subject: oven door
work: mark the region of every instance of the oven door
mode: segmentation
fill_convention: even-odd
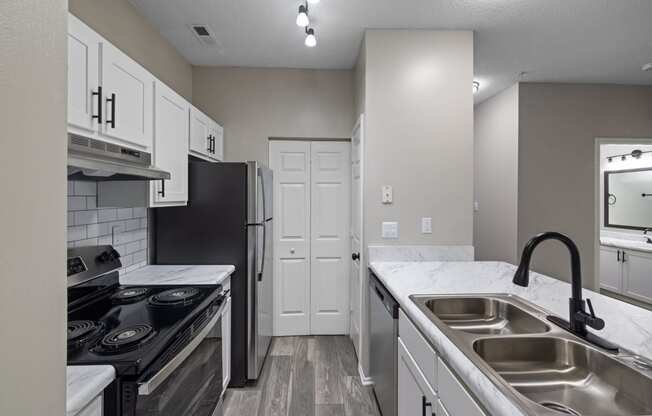
[[[158,372],[147,380],[138,382],[138,397],[136,401],[136,415],[177,416],[181,415],[196,416],[210,416],[220,414],[222,390],[222,332],[221,317],[225,302],[221,306],[210,319],[209,323],[171,360]]]

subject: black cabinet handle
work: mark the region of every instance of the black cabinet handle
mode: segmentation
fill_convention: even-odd
[[[215,154],[215,138],[212,134],[210,137],[211,137],[211,153]]]
[[[158,194],[161,195],[162,198],[165,198],[165,181],[163,178],[161,181],[161,190],[158,191]]]
[[[626,252],[624,251],[622,251],[622,263],[625,263],[626,261]]]
[[[617,258],[618,262],[621,262],[620,251],[619,249],[617,252]]]
[[[116,119],[115,115],[116,109],[116,94],[112,93],[110,98],[106,99],[107,104],[111,102],[111,120],[107,120],[106,123],[111,125],[111,128],[115,128],[115,123]]]
[[[352,253],[351,257],[353,261],[358,260],[360,259],[360,253]]]
[[[92,119],[96,119],[98,120],[98,124],[102,124],[102,113],[103,115],[102,108],[102,86],[98,86],[98,87],[97,91],[93,91],[92,94],[93,97],[97,96],[98,97],[97,104],[97,115],[92,115]]]
[[[432,407],[432,403],[427,401],[425,396],[422,396],[422,416],[427,416],[427,411],[425,410],[429,407],[433,408]],[[435,414],[433,411],[432,414],[434,416]]]
[[[207,152],[210,153],[212,148],[211,143],[212,143],[211,136],[210,134],[209,136],[207,136],[208,147],[207,148]]]

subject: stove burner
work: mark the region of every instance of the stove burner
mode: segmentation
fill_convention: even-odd
[[[154,295],[149,298],[149,303],[153,306],[187,306],[191,304],[201,296],[199,289],[192,287],[183,287],[164,291]]]
[[[152,327],[148,325],[137,325],[118,329],[111,332],[104,337],[96,349],[99,353],[112,353],[116,354],[134,349],[144,344],[152,338],[155,334]]]
[[[88,320],[79,320],[77,321],[72,321],[68,323],[67,336],[67,340],[68,348],[77,348],[83,345],[100,333],[104,330],[104,325],[100,323]]]
[[[132,288],[127,288],[120,290],[111,296],[112,302],[119,304],[131,303],[146,298],[150,292],[150,289],[139,287],[134,287]]]

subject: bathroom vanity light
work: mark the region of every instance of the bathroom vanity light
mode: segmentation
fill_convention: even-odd
[[[630,153],[608,156],[606,158],[608,162],[612,162],[614,158],[619,158],[622,160],[620,161],[625,161],[628,157],[632,157],[636,159],[641,159],[642,155],[648,153],[652,153],[652,151],[642,151],[639,149],[635,149]]]

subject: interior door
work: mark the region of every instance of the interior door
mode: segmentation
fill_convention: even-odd
[[[361,308],[363,292],[361,289],[363,278],[362,274],[364,269],[361,265],[364,254],[362,249],[363,245],[362,239],[363,231],[362,183],[363,167],[362,162],[363,140],[363,115],[361,115],[352,132],[351,147],[351,249],[350,266],[351,270],[350,279],[350,336],[357,354],[360,358],[360,333],[362,314]]]
[[[156,83],[155,118],[154,165],[171,173],[171,178],[163,184],[160,180],[152,182],[153,193],[152,197],[155,205],[178,205],[187,203],[188,197],[188,163],[187,159],[188,147],[188,123],[189,103],[176,93],[162,83]]]
[[[310,213],[311,220],[310,275],[311,296],[310,300],[311,312],[310,332],[315,335],[338,334],[348,334],[349,318],[350,229],[350,188],[351,184],[350,173],[350,142],[338,142],[315,141],[311,143],[311,183],[310,192],[311,196]]]
[[[154,95],[153,94],[154,78],[149,72],[118,49],[107,43],[103,43],[101,51],[102,67],[102,84],[105,92],[103,108],[105,119],[101,133],[106,136],[120,140],[147,149],[152,145],[152,124]]]
[[[98,112],[103,98],[99,96],[99,49],[101,40],[96,33],[74,16],[69,14],[68,25],[68,124],[84,130],[89,133],[94,132],[101,120],[92,116],[99,116]]]
[[[299,141],[271,141],[269,149],[270,153],[270,167],[274,172],[274,260],[274,332],[275,336],[294,335],[308,335],[310,331],[310,143]]]

